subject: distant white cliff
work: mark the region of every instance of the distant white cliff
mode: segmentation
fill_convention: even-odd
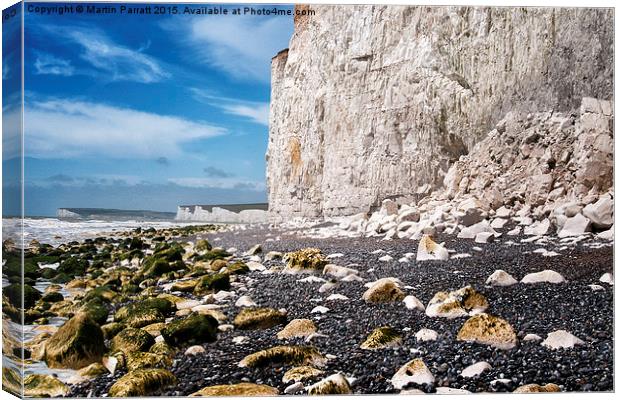
[[[266,223],[268,220],[268,213],[265,205],[257,205],[261,208],[265,209],[253,208],[241,209],[244,207],[239,205],[225,206],[203,206],[197,205],[195,206],[178,206],[177,213],[175,219],[179,221],[193,221],[202,222],[225,223]]]
[[[81,219],[82,217],[78,214],[67,209],[59,208],[57,211],[56,216],[59,218],[68,218]]]

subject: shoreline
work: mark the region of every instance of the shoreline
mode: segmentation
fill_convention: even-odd
[[[613,286],[598,281],[602,275],[613,270],[613,242],[592,237],[568,246],[553,238],[544,247],[549,251],[557,250],[560,255],[547,257],[535,252],[541,244],[520,242],[527,236],[502,237],[492,243],[480,244],[440,233],[435,236],[453,255],[468,253],[470,257],[440,261],[398,262],[405,253],[416,253],[417,241],[405,239],[381,241],[376,238],[346,238],[314,239],[293,234],[294,230],[239,227],[223,231],[193,234],[181,240],[194,243],[197,237],[207,239],[211,245],[234,251],[226,265],[240,261],[256,270],[244,274],[230,274],[230,288],[203,295],[170,291],[171,284],[196,279],[191,277],[172,278],[141,289],[143,294],[107,304],[109,324],[120,307],[139,301],[147,290],[152,297],[167,293],[186,300],[195,300],[220,319],[216,342],[196,341],[206,352],[193,355],[184,355],[190,344],[182,345],[168,355],[168,369],[179,380],[174,389],[158,388],[147,395],[185,396],[212,385],[227,385],[246,381],[275,387],[282,395],[291,384],[282,382],[283,375],[291,366],[275,365],[262,369],[242,368],[237,365],[247,354],[277,345],[314,345],[327,359],[323,375],[303,381],[305,388],[332,374],[341,373],[350,379],[352,393],[397,393],[390,381],[400,366],[417,357],[422,358],[436,380],[432,385],[412,385],[408,388],[434,392],[440,387],[479,392],[512,391],[525,384],[556,384],[564,391],[613,390]],[[513,350],[500,350],[486,345],[456,341],[457,332],[467,318],[448,319],[427,316],[424,311],[407,309],[402,301],[371,305],[362,300],[364,284],[385,277],[399,278],[403,293],[417,297],[425,307],[437,292],[457,290],[469,285],[488,299],[488,313],[505,319],[514,327],[519,343]],[[232,322],[242,308],[235,305],[240,296],[248,296],[260,307],[286,310],[286,322],[301,318],[312,320],[321,334],[307,341],[303,338],[280,340],[275,337],[285,324],[254,330],[238,330]],[[274,250],[283,253],[309,247],[318,247],[324,256],[337,255],[328,262],[357,270],[362,282],[335,279],[320,272],[293,274],[281,272],[286,265],[281,259],[265,260],[265,256]],[[563,283],[516,284],[508,287],[485,286],[487,277],[499,268],[519,279],[528,274],[552,268],[567,280]],[[69,396],[103,396],[127,370],[121,368],[112,375],[108,373],[71,386]],[[548,333],[564,328],[586,343],[571,349],[549,350],[537,342],[522,341],[525,335],[533,333],[544,339]],[[402,345],[393,348],[364,350],[358,347],[373,329],[386,325],[396,329],[402,337]],[[475,378],[465,378],[458,376],[465,367],[480,361],[490,362],[492,369]],[[437,341],[419,342],[414,335],[422,328],[434,330],[439,335]],[[189,310],[175,312],[166,317],[165,324],[187,317]],[[257,243],[263,250],[253,256],[243,254]],[[330,280],[336,283],[332,289],[321,293],[318,289]],[[311,312],[318,306],[328,307],[326,314]],[[315,283],[299,281],[310,276],[323,280]],[[332,294],[344,295],[347,299],[326,300]],[[243,344],[235,344],[234,338],[247,337]],[[389,261],[380,261],[387,253],[393,258]],[[601,286],[602,290],[591,290],[592,283]],[[105,242],[123,241],[106,237]],[[120,263],[132,268],[133,261]]]

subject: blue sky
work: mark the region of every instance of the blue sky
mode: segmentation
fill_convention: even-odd
[[[42,15],[25,12],[25,93],[26,215],[53,215],[58,207],[95,207],[173,211],[180,204],[236,203],[265,201],[265,155],[268,138],[268,109],[270,90],[270,59],[280,50],[287,47],[293,28],[292,16],[226,16],[90,15],[84,14]],[[10,67],[2,80],[9,81],[13,72]]]

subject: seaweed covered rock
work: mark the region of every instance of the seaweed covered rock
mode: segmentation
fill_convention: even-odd
[[[127,325],[134,328],[140,328],[157,323],[161,323],[165,321],[165,317],[157,308],[138,308],[131,311],[127,317],[122,321]]]
[[[22,391],[23,381],[21,377],[21,373],[19,369],[12,367],[6,367],[2,366],[2,390],[6,391],[16,396],[22,396]]]
[[[276,335],[278,339],[284,339],[295,338],[299,337],[306,338],[311,335],[317,332],[316,326],[312,320],[306,319],[294,319],[289,323],[280,331]]]
[[[173,269],[168,261],[162,259],[158,259],[154,258],[145,263],[142,274],[145,279],[152,278],[157,278],[164,274],[172,271]]]
[[[514,393],[544,393],[557,392],[561,392],[560,388],[557,384],[549,383],[544,385],[534,384],[528,384],[520,386],[512,392]]]
[[[433,384],[436,380],[422,359],[418,358],[410,361],[401,367],[391,379],[392,386],[397,389],[401,389],[412,383],[420,385],[425,384]]]
[[[83,313],[79,313],[70,319],[54,333],[46,343],[44,358],[49,367],[56,368],[65,368],[78,369],[86,366],[94,362],[100,361],[105,350],[103,333],[100,327],[89,315]]]
[[[169,386],[177,384],[177,378],[169,371],[162,369],[140,369],[129,372],[113,384],[108,393],[109,397],[135,397],[146,396],[162,390]]]
[[[96,323],[101,324],[105,324],[109,313],[109,311],[104,302],[99,298],[94,298],[81,306],[78,310],[78,312],[82,312],[88,314]]]
[[[245,382],[240,383],[224,385],[209,386],[189,395],[193,397],[229,396],[242,397],[265,396],[275,396],[279,394],[278,389],[267,385]]]
[[[226,290],[230,289],[230,278],[228,274],[215,273],[203,276],[200,278],[194,288],[194,294],[199,295],[215,292],[222,290]]]
[[[118,293],[114,290],[108,286],[104,285],[90,290],[84,295],[83,301],[86,302],[97,298],[104,302],[109,303],[113,302],[118,298]]]
[[[101,362],[97,362],[89,365],[79,370],[78,371],[78,375],[89,378],[94,378],[103,375],[108,374],[109,371],[107,369]]]
[[[166,356],[170,358],[171,357],[176,353],[176,350],[172,347],[166,343],[162,341],[163,342],[154,343],[149,350],[149,353],[158,354]]]
[[[197,252],[204,252],[212,250],[212,245],[205,239],[201,239],[196,242],[195,247],[194,247]]]
[[[327,258],[322,254],[320,249],[316,248],[305,248],[297,251],[286,253],[284,258],[287,263],[286,272],[318,271],[321,271],[328,263]]]
[[[45,293],[42,297],[41,300],[45,302],[52,303],[58,302],[64,300],[64,296],[59,292],[55,291]]]
[[[278,325],[286,323],[286,313],[270,308],[244,308],[236,316],[233,323],[236,328],[244,330],[266,329]]]
[[[126,367],[128,371],[132,371],[140,369],[149,368],[166,368],[171,366],[171,359],[168,355],[148,352],[136,351],[134,352],[130,352],[127,354]]]
[[[382,278],[371,284],[362,297],[367,303],[384,303],[395,302],[403,300],[405,296],[404,292],[400,288],[400,286],[394,278]]]
[[[351,394],[352,392],[350,385],[348,381],[345,376],[341,373],[337,373],[327,377],[320,381],[308,387],[308,395],[346,394]]]
[[[470,286],[468,286],[452,292],[440,292],[436,293],[429,303],[426,309],[426,315],[430,317],[442,317],[451,319],[475,314],[483,312],[488,308],[488,302],[485,297]]]
[[[155,298],[150,298],[124,306],[118,309],[114,316],[115,321],[121,322],[134,313],[141,312],[145,310],[154,309],[158,310],[164,316],[177,309],[174,302],[167,298],[153,297]]]
[[[59,274],[65,274],[72,277],[78,276],[82,276],[85,274],[88,267],[88,261],[74,256],[72,256],[60,262],[60,263],[56,271]]]
[[[171,291],[176,292],[182,292],[189,293],[193,292],[198,282],[198,280],[181,280],[173,283],[170,289]]]
[[[282,383],[287,383],[292,381],[296,382],[300,382],[308,379],[317,377],[323,375],[325,371],[309,366],[298,366],[300,367],[295,367],[287,371],[284,375],[282,379]]]
[[[105,324],[101,326],[102,331],[105,339],[108,340],[112,339],[115,336],[121,331],[126,328],[126,325],[122,323],[116,322],[110,322],[112,323]]]
[[[383,326],[374,330],[366,339],[360,346],[360,348],[369,350],[380,349],[388,347],[394,347],[399,346],[402,342],[402,338],[398,331],[391,327],[387,326]]]
[[[232,275],[239,275],[246,274],[250,272],[250,269],[248,265],[242,262],[238,261],[231,264],[226,265],[224,272],[227,274]]]
[[[305,346],[276,346],[253,353],[245,357],[239,364],[240,367],[256,368],[260,368],[271,365],[277,365],[281,364],[299,366],[309,365],[321,367],[326,364],[326,359],[315,347]]]
[[[501,349],[510,349],[517,345],[517,337],[511,325],[506,320],[483,313],[475,315],[467,320],[458,332],[457,340],[473,342],[492,346]]]
[[[36,374],[30,374],[24,377],[24,397],[65,397],[69,392],[69,387],[58,379],[50,375]]]
[[[123,330],[111,339],[111,351],[121,351],[126,354],[130,352],[141,351],[147,351],[155,342],[153,337],[147,332],[141,329],[129,327]]]
[[[185,318],[170,322],[165,328],[161,330],[161,334],[167,343],[174,346],[185,344],[197,344],[207,342],[214,342],[217,338],[217,331],[218,323],[216,319],[209,315],[205,315],[193,313]]]
[[[41,299],[42,295],[39,291],[30,285],[18,283],[15,283],[2,288],[3,295],[6,296],[10,304],[17,308],[22,308],[22,295],[24,303],[23,305],[25,309],[33,307],[39,299]]]

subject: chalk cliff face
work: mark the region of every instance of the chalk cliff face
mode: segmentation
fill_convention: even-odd
[[[409,196],[439,188],[449,167],[462,155],[467,154],[507,112],[569,111],[578,109],[583,96],[611,100],[613,91],[613,11],[605,9],[587,9],[364,6],[311,6],[316,15],[296,18],[289,49],[281,52],[272,60],[272,86],[267,170],[270,211],[280,217],[350,215],[380,205],[382,199]]]

